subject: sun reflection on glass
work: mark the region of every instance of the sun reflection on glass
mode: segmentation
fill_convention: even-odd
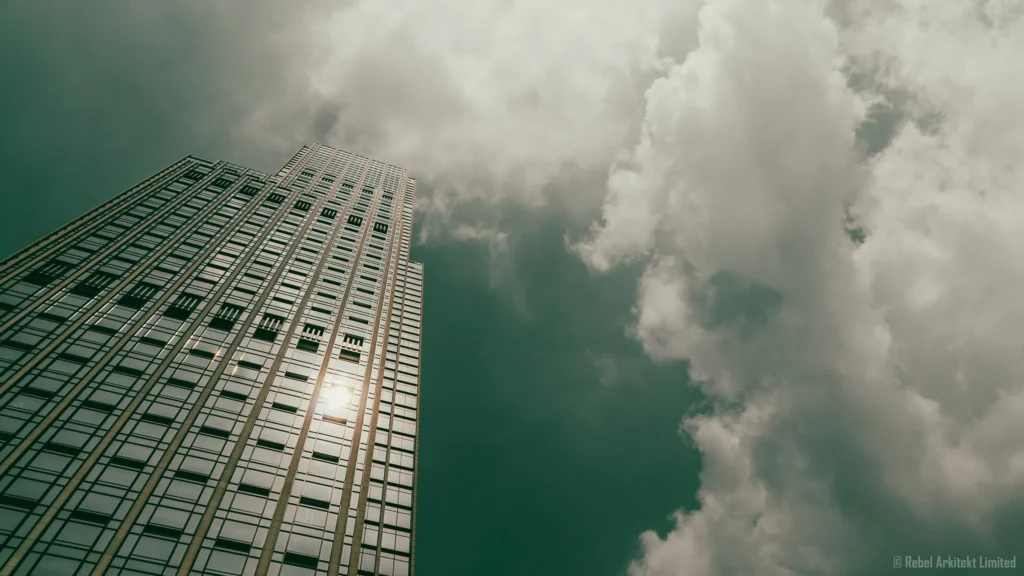
[[[353,394],[349,388],[342,386],[333,386],[325,389],[324,395],[328,410],[336,411],[347,407]]]

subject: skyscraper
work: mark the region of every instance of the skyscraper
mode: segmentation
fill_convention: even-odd
[[[301,149],[274,177],[227,163],[184,158],[0,264],[0,575],[161,574],[408,575],[413,566],[422,265],[409,261],[415,182],[403,169],[315,144]]]

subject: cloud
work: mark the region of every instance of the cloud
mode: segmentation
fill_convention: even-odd
[[[653,358],[685,359],[715,408],[685,424],[705,459],[699,509],[677,515],[677,528],[666,536],[644,534],[642,555],[631,568],[635,575],[876,573],[898,553],[1004,552],[1019,510],[1024,457],[1018,447],[1021,397],[1018,288],[1022,278],[1021,136],[1020,4],[1009,2],[841,1],[650,2],[550,3],[360,2],[320,14],[307,45],[306,81],[296,83],[329,142],[407,166],[431,184],[421,207],[443,219],[452,238],[485,241],[494,254],[508,254],[507,235],[489,228],[446,221],[460,207],[478,202],[544,204],[567,173],[609,170],[606,189],[561,191],[587,199],[606,193],[601,220],[575,249],[591,268],[601,272],[635,259],[648,263],[639,285],[634,334]],[[284,115],[270,107],[246,125],[257,133]]]
[[[451,239],[462,242],[476,242],[486,245],[489,271],[488,279],[490,288],[508,298],[511,305],[523,319],[530,318],[530,313],[523,288],[516,276],[515,263],[513,251],[510,245],[508,234],[495,228],[478,225],[457,225],[447,230],[448,235]]]
[[[621,360],[616,359],[613,355],[606,353],[596,354],[587,349],[587,356],[591,363],[598,377],[598,382],[604,387],[608,387],[614,385],[620,378],[621,369],[620,368]]]
[[[324,142],[404,166],[418,176],[423,192],[418,210],[430,220],[446,221],[459,206],[475,202],[494,204],[508,201],[538,207],[550,199],[549,184],[558,183],[561,195],[574,194],[591,203],[599,200],[604,190],[587,188],[587,175],[605,172],[618,153],[634,139],[642,118],[644,91],[662,71],[669,56],[685,53],[695,39],[695,1],[645,0],[608,0],[598,7],[582,0],[570,0],[555,7],[541,0],[464,2],[445,0],[428,4],[405,0],[386,3],[359,0],[331,8],[322,4],[288,18],[272,39],[292,63],[239,129],[239,139],[275,142],[282,149],[294,147],[309,135],[311,117]]]
[[[699,510],[678,514],[676,529],[666,536],[644,535],[642,556],[630,569],[637,576],[728,574],[858,574],[882,572],[895,554],[1011,553],[1019,535],[1024,467],[1021,433],[1024,392],[1019,332],[1024,306],[1018,292],[1024,278],[1024,173],[1016,160],[1024,150],[1021,2],[940,3],[906,0],[886,2],[714,2],[701,10],[699,45],[648,90],[644,127],[636,147],[610,173],[603,219],[575,249],[598,271],[638,257],[649,263],[638,294],[636,335],[653,357],[689,359],[692,375],[718,405],[711,413],[687,420],[687,428],[705,457]],[[856,141],[881,107],[893,122],[881,145]],[[862,243],[853,243],[844,226],[850,218],[865,235]],[[769,297],[751,308],[752,290]]]

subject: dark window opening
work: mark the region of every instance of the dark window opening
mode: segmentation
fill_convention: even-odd
[[[16,341],[12,339],[8,339],[3,341],[0,345],[25,352],[32,350],[35,346],[26,342]]]
[[[248,484],[244,483],[240,483],[238,489],[239,492],[257,495],[262,496],[268,496],[270,493],[270,489],[262,487]]]
[[[65,274],[72,268],[71,264],[57,260],[51,260],[38,268],[28,273],[24,279],[24,281],[31,284],[43,286],[47,285],[61,277]]]
[[[98,411],[105,412],[109,413],[114,411],[115,407],[114,405],[89,399],[83,402],[82,407],[93,410]]]
[[[348,217],[348,223],[352,225],[358,226],[362,224],[363,218],[359,216],[353,214]]]
[[[105,288],[111,284],[117,277],[110,273],[97,271],[92,273],[89,277],[77,284],[70,292],[74,294],[91,298],[99,294]]]
[[[312,454],[312,458],[315,459],[332,463],[336,464],[340,462],[340,457],[333,455],[314,451]]]
[[[251,185],[245,185],[240,189],[241,194],[248,196],[252,196],[256,194],[259,190],[257,186]]]
[[[269,313],[264,315],[254,333],[253,337],[260,340],[271,342],[275,341],[279,331],[285,320],[283,317]]]
[[[186,292],[178,296],[173,305],[168,308],[165,312],[165,316],[184,321],[195,311],[202,300],[201,296],[191,294]]]
[[[219,395],[233,400],[240,401],[244,401],[248,399],[247,395],[237,392],[229,390],[223,390],[222,390]]]
[[[388,229],[388,224],[377,222],[379,223],[375,223],[374,227],[374,231],[377,232],[383,233],[387,233]]]
[[[22,390],[22,394],[46,400],[52,399],[57,394],[53,391],[32,386],[28,386]]]
[[[70,517],[71,519],[93,524],[101,525],[105,525],[111,521],[111,515],[78,509],[71,512]]]
[[[302,496],[304,497],[300,497],[300,505],[316,508],[328,510],[330,506],[329,502],[313,498]]]
[[[304,212],[308,211],[312,205],[310,202],[303,200],[297,200],[294,206],[297,210]]]
[[[284,195],[276,192],[270,194],[267,198],[267,202],[274,204],[279,204],[284,201],[285,197]]]
[[[221,305],[220,310],[216,313],[214,318],[210,322],[209,326],[215,329],[227,331],[231,330],[236,322],[244,311],[243,307],[238,305],[225,303]]]
[[[201,473],[185,470],[177,470],[174,476],[175,478],[197,483],[204,484],[209,480],[209,476]]]
[[[109,464],[113,466],[135,470],[141,470],[146,466],[146,462],[127,458],[119,456],[115,456],[110,459]]]
[[[337,210],[330,208],[324,208],[321,212],[321,216],[326,218],[331,219],[335,218],[337,214]]]
[[[141,421],[160,425],[165,426],[169,426],[174,423],[174,419],[169,417],[157,414],[151,413],[145,413],[140,418]]]
[[[189,350],[188,354],[209,360],[213,360],[214,354],[211,352],[201,348],[194,348]]]
[[[286,552],[283,559],[284,564],[310,569],[316,569],[318,565],[319,559],[316,557],[306,555],[292,552]]]
[[[177,541],[182,534],[182,530],[153,524],[148,524],[143,530],[144,534]]]
[[[230,431],[212,427],[210,426],[201,426],[199,430],[200,434],[214,437],[219,438],[226,439],[230,437]]]
[[[147,336],[143,336],[138,340],[142,343],[156,347],[161,348],[166,346],[168,342]]]
[[[291,406],[276,402],[271,405],[273,409],[279,410],[284,412],[293,413],[293,414],[297,412],[297,407]]]
[[[283,443],[273,441],[265,439],[259,439],[256,444],[257,447],[259,447],[275,451],[283,451],[285,446]]]
[[[36,501],[26,498],[10,495],[0,495],[0,506],[30,511],[36,507],[37,503]]]
[[[113,372],[120,373],[135,377],[140,377],[145,374],[143,370],[142,370],[122,365],[113,367]]]
[[[50,442],[42,446],[43,451],[52,452],[74,457],[78,455],[82,450],[78,447],[70,446],[54,442]]]
[[[226,178],[218,178],[213,182],[213,186],[223,188],[227,188],[233,181]]]
[[[214,547],[229,550],[246,554],[251,550],[251,544],[230,540],[223,538],[217,538],[214,543]]]
[[[303,350],[311,352],[317,352],[325,331],[324,327],[308,323],[304,326],[303,331],[297,344],[297,348]]]
[[[118,304],[131,308],[139,309],[153,297],[159,290],[159,286],[146,282],[140,282],[133,287],[119,300]]]

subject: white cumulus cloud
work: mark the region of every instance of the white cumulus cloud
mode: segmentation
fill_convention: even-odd
[[[1019,165],[1024,137],[1022,4],[1006,2],[713,2],[701,10],[699,45],[648,90],[644,130],[630,156],[612,169],[603,220],[577,249],[591,266],[602,271],[626,259],[645,258],[651,263],[638,294],[636,335],[654,356],[689,359],[694,377],[720,402],[719,410],[688,421],[688,428],[705,457],[699,510],[677,516],[677,529],[666,536],[644,535],[643,556],[631,567],[634,575],[879,573],[887,568],[893,554],[1013,553],[1011,527],[1021,512],[1024,453],[1020,440],[1024,391],[1021,288],[1024,277],[1024,172]],[[898,110],[892,142],[868,160],[854,136],[880,102]],[[852,241],[843,225],[852,217],[866,236],[861,244]]]

